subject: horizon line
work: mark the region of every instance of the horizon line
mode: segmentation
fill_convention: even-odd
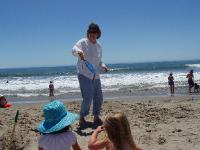
[[[189,61],[200,61],[200,59],[185,59],[181,60],[170,60],[154,61],[144,61],[138,62],[140,61],[134,62],[121,62],[111,63],[107,63],[108,65],[119,64],[131,64],[136,63],[134,64],[141,63],[149,63],[164,62],[174,62]],[[29,66],[25,67],[9,67],[5,68],[7,67],[3,67],[1,68],[0,66],[0,69],[21,69],[36,68],[42,68],[53,67],[51,68],[56,67],[69,67],[71,66],[72,67],[77,65],[72,65],[72,64],[70,65],[51,65],[47,66],[49,65],[45,66],[31,66],[27,67]]]

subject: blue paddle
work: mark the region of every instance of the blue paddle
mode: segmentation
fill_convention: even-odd
[[[79,55],[81,59],[82,60],[83,60],[86,66],[91,73],[93,73],[93,81],[94,81],[96,73],[96,72],[93,66],[89,61],[85,60],[83,55],[82,54],[81,52]]]
[[[91,73],[93,73],[93,81],[94,81],[96,73],[96,72],[93,66],[89,61],[85,60],[82,61],[84,61],[86,66]]]

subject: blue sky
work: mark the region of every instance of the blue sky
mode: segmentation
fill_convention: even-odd
[[[103,48],[103,61],[106,63],[129,62],[141,62],[154,61],[175,60],[196,59],[200,58],[200,0],[122,0],[47,0],[0,0],[0,51],[1,59],[0,68],[20,67],[74,65],[77,59],[71,55],[71,48],[80,38],[85,37],[88,24],[95,21],[101,27],[102,35],[100,42]]]

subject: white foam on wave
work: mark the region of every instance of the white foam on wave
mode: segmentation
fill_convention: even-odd
[[[138,73],[120,74],[108,74],[102,75],[102,85],[105,87],[114,86],[118,86],[119,88],[123,86],[134,85],[138,86],[148,84],[148,85],[157,86],[168,86],[168,84],[166,84],[168,81],[168,72],[152,73],[148,72],[150,73]],[[174,73],[174,76],[175,82],[185,82],[187,81],[186,74],[188,73],[182,72],[176,72],[178,73]],[[199,81],[200,79],[200,74],[198,73],[194,73],[195,81]]]
[[[50,79],[51,80],[53,80],[56,91],[57,92],[61,94],[72,92],[80,92],[79,85],[77,77],[77,75],[73,75],[69,76],[44,77],[16,77],[9,80],[9,83],[6,83],[6,79],[0,79],[0,92],[3,91],[5,93],[12,94],[10,95],[24,96],[29,97],[27,96],[46,95],[48,92],[48,88]],[[101,76],[101,80],[102,86],[104,91],[108,91],[117,90],[120,88],[132,86],[137,86],[141,87],[144,85],[149,85],[152,87],[167,87],[168,78],[169,72],[147,72],[145,73],[130,73],[102,74]],[[187,79],[186,76],[187,72],[174,72],[175,83],[179,82],[179,85],[176,84],[176,86],[181,86],[181,84],[183,84],[187,83]],[[200,81],[200,76],[199,72],[194,72],[195,82],[199,83]]]
[[[74,88],[78,88],[79,85],[78,84],[77,77],[75,76],[60,76],[56,77],[49,77],[45,78],[35,77],[16,77],[10,80],[9,79],[9,83],[4,82],[6,81],[1,81],[0,79],[0,90],[11,90],[15,91],[16,90],[30,90],[28,91],[35,90],[39,90],[48,89],[49,83],[52,80],[56,88],[67,88],[65,87]]]
[[[24,97],[37,96],[38,96],[38,94],[28,93],[23,93],[19,94],[16,94],[16,96]],[[47,94],[40,94],[40,96],[47,96]]]
[[[185,66],[197,68],[200,68],[200,64],[186,64]]]
[[[110,71],[117,71],[128,70],[129,68],[130,67],[126,67],[124,68],[114,68],[112,69],[111,67]]]
[[[6,96],[19,97],[17,96],[22,97],[30,97],[43,96],[47,96],[47,94],[43,94],[31,93],[19,93],[15,94],[9,93],[5,93]]]

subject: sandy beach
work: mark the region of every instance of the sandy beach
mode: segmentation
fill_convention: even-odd
[[[195,150],[199,149],[200,145],[200,95],[186,95],[184,96],[176,96],[172,97],[168,96],[136,97],[129,97],[129,99],[124,100],[120,99],[104,101],[101,116],[103,120],[107,115],[113,112],[117,112],[121,111],[125,112],[129,120],[133,136],[135,141],[142,149],[147,150]],[[37,103],[35,104],[25,104],[15,105],[11,108],[5,109],[0,109],[0,150],[7,149],[10,144],[10,138],[14,122],[15,113],[18,109],[20,113],[14,137],[14,142],[17,150],[37,150],[37,141],[40,135],[36,129],[38,123],[43,119],[42,114],[42,104]],[[90,115],[86,118],[88,121],[88,126],[84,128],[80,129],[77,123],[72,126],[78,138],[78,142],[83,150],[87,150],[87,142],[92,132],[97,127],[92,122],[92,116]],[[72,102],[64,102],[69,111],[78,112],[80,107],[80,101],[76,101]]]
[[[82,117],[88,113],[88,105],[91,104],[89,115],[85,117],[86,123],[81,117],[80,124],[83,120],[84,127],[80,127],[78,117],[68,129],[73,131],[82,150],[88,150],[88,142],[95,130],[100,125],[106,125],[99,128],[100,134],[98,138],[103,139],[110,137],[104,129],[108,132],[110,126],[115,127],[116,122],[108,121],[108,129],[106,123],[102,124],[107,116],[111,116],[117,112],[124,112],[127,116],[135,143],[142,150],[200,150],[200,37],[200,0],[153,0],[99,1],[63,0],[59,1],[51,0],[0,0],[0,99],[0,150],[38,150],[38,144],[41,134],[37,129],[39,124],[45,119],[43,112],[44,105],[54,100],[59,100],[63,102],[69,112],[80,114],[80,108]],[[48,128],[49,132],[55,134],[65,131],[64,125],[68,125],[61,117],[71,118],[70,115],[65,117],[66,112],[57,116],[55,111],[51,112],[43,127]],[[58,136],[55,143],[54,136],[52,141],[44,139],[44,144],[54,150],[59,150],[72,140],[74,141],[74,134],[66,138]],[[127,133],[121,124],[113,130],[124,139]],[[128,146],[116,140],[126,150]],[[16,123],[16,112],[20,112]],[[40,145],[44,147],[41,139]],[[46,132],[42,128],[40,132]],[[92,98],[96,102],[91,102]],[[94,112],[95,117],[91,114]]]

